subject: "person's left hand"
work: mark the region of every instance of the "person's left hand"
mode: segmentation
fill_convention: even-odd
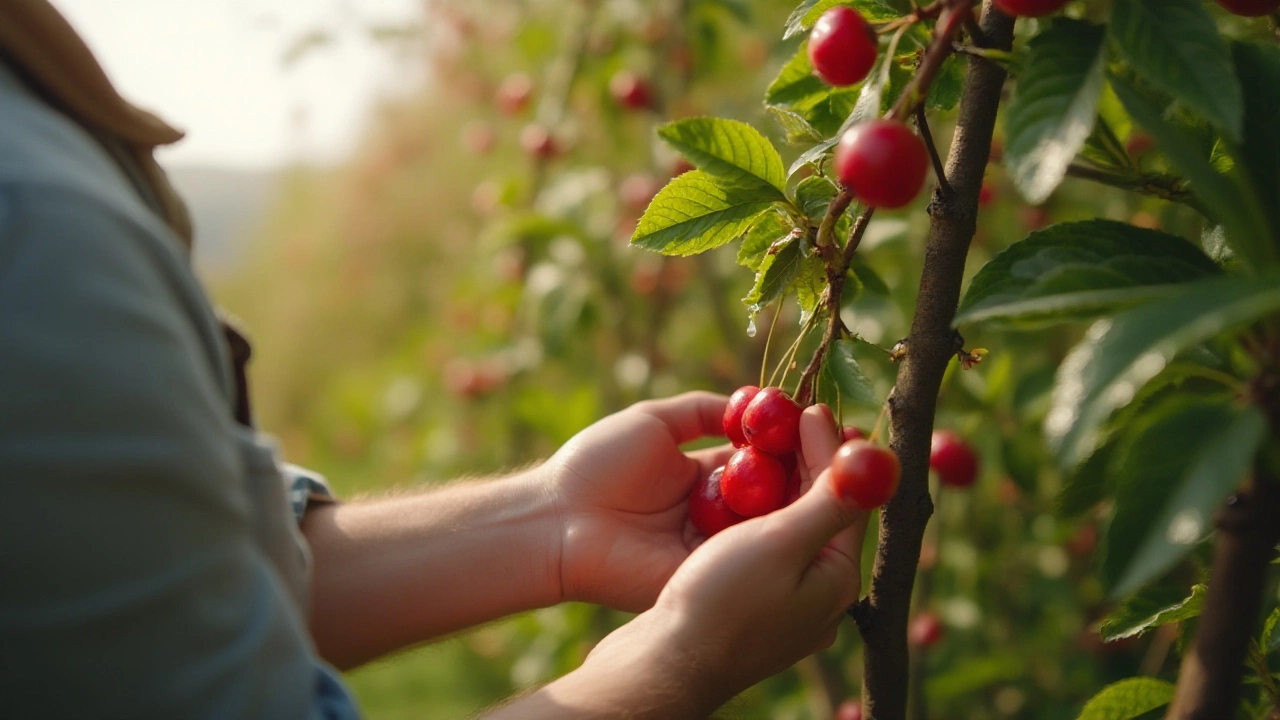
[[[728,397],[707,392],[693,392],[665,399],[645,401],[600,420],[575,436],[548,461],[560,522],[559,564],[563,599],[592,602],[635,613],[650,607],[673,572],[688,556],[695,540],[687,524],[687,500],[695,484],[727,461],[733,450],[730,445],[685,453],[679,446],[706,436],[722,436],[722,418]]]

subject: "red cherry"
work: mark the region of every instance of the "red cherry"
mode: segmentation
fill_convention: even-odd
[[[734,446],[740,448],[747,446],[748,442],[743,429],[743,415],[749,403],[760,392],[760,388],[756,386],[743,386],[734,392],[730,397],[722,421],[724,433]]]
[[[995,6],[1007,15],[1029,17],[1037,17],[1049,14],[1062,8],[1069,0],[994,0]]]
[[[868,74],[875,63],[877,52],[878,38],[873,28],[858,12],[846,6],[837,6],[824,13],[812,28],[808,48],[808,56],[816,74],[831,86],[848,86],[862,81]]]
[[[545,126],[535,123],[531,123],[522,129],[519,140],[522,148],[529,156],[541,158],[551,158],[560,151],[554,138]]]
[[[1218,4],[1228,11],[1236,15],[1248,17],[1260,17],[1280,9],[1280,0],[1217,0]]]
[[[472,153],[476,155],[485,155],[492,149],[497,139],[497,135],[493,128],[486,123],[478,121],[468,124],[463,130],[462,137],[463,145]]]
[[[776,458],[753,447],[744,447],[735,452],[726,465],[721,480],[721,490],[727,505],[735,512],[746,517],[754,517],[766,514],[782,507],[785,499],[787,476],[786,470]]]
[[[798,471],[793,471],[788,474],[787,484],[784,499],[784,506],[789,505],[796,501],[801,495],[801,477]]]
[[[937,616],[931,612],[926,611],[919,614],[911,620],[908,630],[908,639],[910,644],[915,647],[927,648],[937,643],[942,637],[944,633],[944,628]]]
[[[924,186],[929,167],[929,158],[923,142],[906,124],[894,120],[876,119],[856,125],[845,132],[838,144],[834,159],[834,171],[842,183],[850,188],[862,203],[869,207],[888,208],[900,208],[914,200]]]
[[[709,537],[728,527],[741,522],[745,519],[733,511],[726,503],[722,493],[722,477],[725,469],[723,466],[713,471],[706,479],[698,483],[689,499],[688,508],[688,516],[694,528],[700,533]]]
[[[610,94],[619,105],[627,109],[636,110],[646,109],[652,106],[653,94],[649,82],[630,70],[620,70],[612,76],[609,85]]]
[[[672,177],[676,177],[690,171],[694,170],[695,166],[683,157],[677,157],[672,166],[671,171]]]
[[[975,450],[958,435],[946,430],[933,433],[932,438],[929,466],[938,476],[942,484],[960,488],[970,487],[976,479],[978,470],[978,458]]]
[[[742,426],[747,441],[756,448],[775,455],[781,455],[795,451],[799,445],[799,424],[802,408],[778,387],[770,387],[760,390],[750,401],[742,415]]]
[[[513,116],[522,112],[528,105],[534,91],[534,82],[531,76],[525,73],[514,73],[503,80],[496,93],[495,101],[500,111],[509,116]]]
[[[860,702],[856,700],[847,700],[839,706],[835,713],[833,720],[862,720],[863,716]]]
[[[901,472],[897,456],[889,449],[872,444],[865,440],[852,440],[843,444],[837,452],[831,463],[832,478],[836,489],[839,494],[852,500],[860,509],[868,510],[881,506],[890,500],[896,492]]]
[[[979,207],[986,207],[990,205],[994,202],[996,195],[994,188],[990,185],[986,183],[983,183],[980,189],[978,201]]]
[[[866,433],[859,428],[853,427],[844,427],[842,434],[842,440],[847,441],[857,439],[866,439]]]

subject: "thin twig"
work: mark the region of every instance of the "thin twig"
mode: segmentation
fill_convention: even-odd
[[[951,197],[954,193],[946,178],[945,171],[934,140],[930,131],[927,121],[924,105],[920,104],[916,109],[915,117],[917,126],[929,154],[941,192],[945,197]]]

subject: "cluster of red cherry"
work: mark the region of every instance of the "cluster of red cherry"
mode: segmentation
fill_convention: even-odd
[[[724,466],[714,471],[696,488],[689,501],[689,518],[696,530],[708,537],[746,519],[772,512],[793,502],[801,493],[798,451],[800,447],[799,426],[802,408],[778,387],[744,386],[735,391],[728,401],[723,419],[724,434],[738,449]],[[844,434],[849,440],[843,444],[832,461],[833,482],[837,491],[862,509],[869,510],[884,504],[893,496],[899,482],[900,468],[896,455],[887,449],[866,441],[859,430],[849,428]]]

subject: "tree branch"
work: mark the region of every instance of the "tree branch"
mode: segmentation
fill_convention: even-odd
[[[977,203],[1006,72],[994,63],[969,58],[957,125],[946,165],[946,175],[955,193],[949,197],[935,191],[930,207],[931,225],[915,313],[908,339],[909,352],[902,362],[896,385],[888,400],[892,435],[891,445],[902,465],[902,479],[897,494],[882,510],[878,544],[869,596],[853,610],[865,644],[864,701],[868,716],[877,720],[903,720],[906,716],[909,660],[905,632],[923,532],[933,509],[926,479],[932,427],[941,378],[954,352],[954,335],[950,324],[957,306],[968,247],[976,228]],[[993,47],[1010,49],[1014,21],[993,9],[990,0],[984,0],[980,30]]]

